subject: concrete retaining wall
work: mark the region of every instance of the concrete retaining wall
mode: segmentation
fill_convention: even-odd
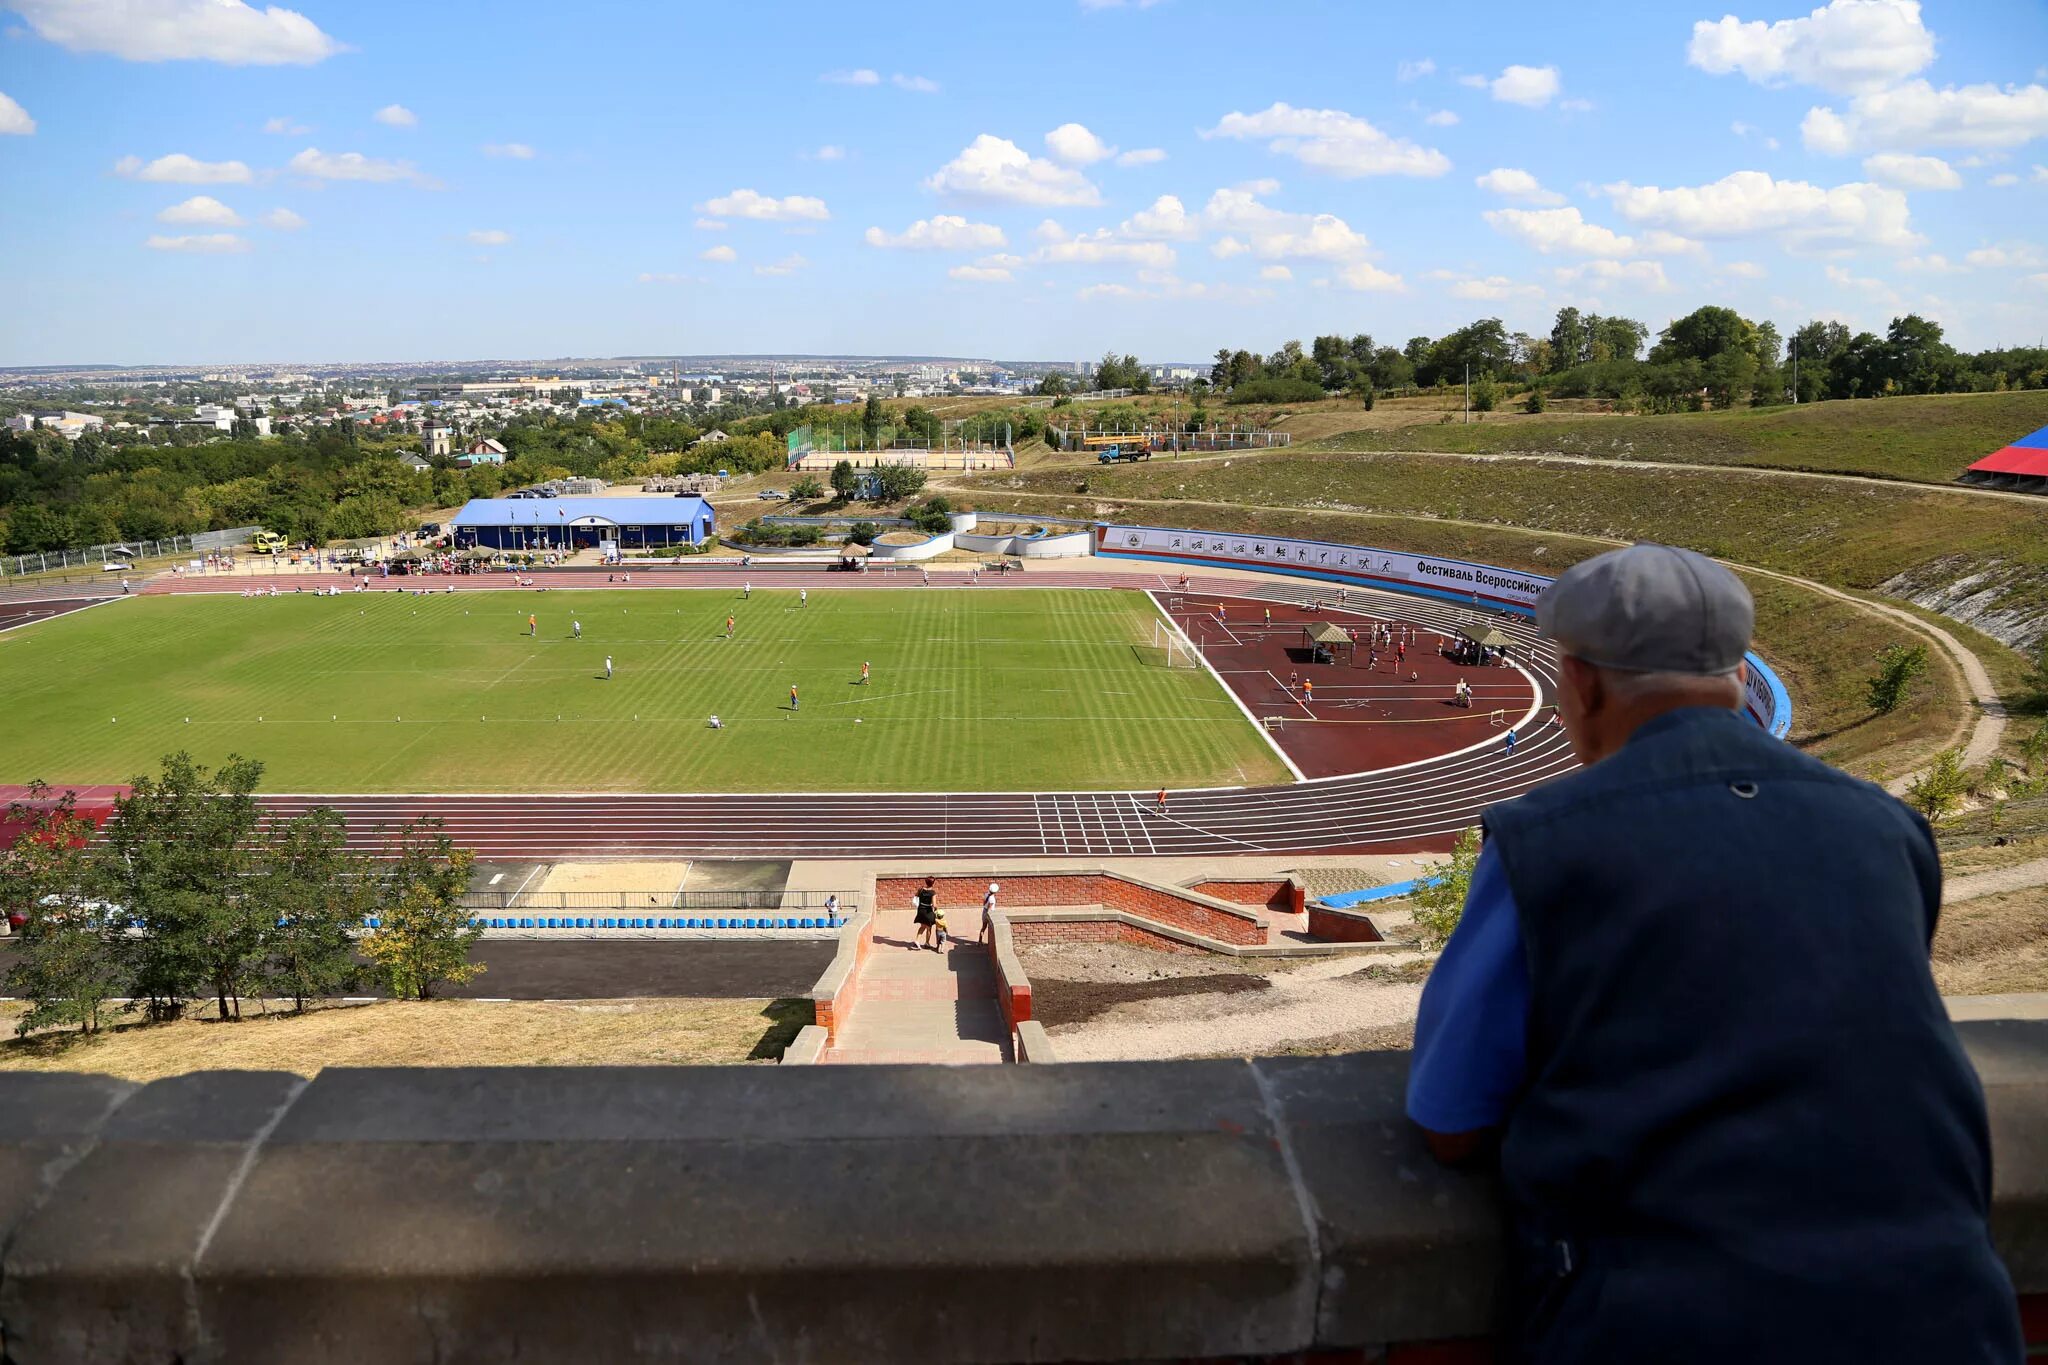
[[[1439,1168],[1403,1116],[1405,1053],[1332,1057],[1004,1067],[329,1068],[311,1081],[275,1072],[199,1073],[139,1086],[102,1075],[0,1072],[0,1347],[18,1365],[151,1361],[347,1363],[693,1360],[1194,1361],[1264,1357],[1476,1363],[1495,1319],[1502,1219],[1488,1177]],[[2048,1023],[2006,1021],[1957,1027],[1985,1083],[1995,1159],[1993,1234],[2018,1289],[2032,1340],[2048,1344]],[[905,1287],[943,1284],[951,1312]]]

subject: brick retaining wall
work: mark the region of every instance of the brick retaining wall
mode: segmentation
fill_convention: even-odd
[[[1314,938],[1331,941],[1360,942],[1377,942],[1386,941],[1374,922],[1364,913],[1311,904],[1307,910],[1309,935]]]
[[[1305,909],[1306,897],[1305,885],[1296,877],[1285,878],[1211,879],[1189,883],[1188,888],[1214,898],[1239,904],[1260,906],[1273,913],[1300,914]]]
[[[1213,900],[1200,891],[1181,891],[1098,870],[950,875],[934,880],[939,904],[950,910],[971,909],[977,912],[973,928],[978,931],[978,910],[990,881],[999,882],[998,904],[1010,908],[1100,905],[1108,909],[1124,911],[1223,942],[1242,945],[1262,945],[1268,941],[1266,926],[1258,917]],[[893,874],[876,877],[874,906],[907,906],[925,880],[920,876]]]

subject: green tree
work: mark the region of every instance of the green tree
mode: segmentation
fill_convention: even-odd
[[[1471,393],[1471,405],[1475,411],[1486,412],[1494,410],[1498,401],[1498,388],[1490,376],[1482,374],[1473,381]]]
[[[260,866],[250,884],[250,897],[272,921],[263,938],[261,976],[266,990],[293,998],[296,1009],[303,1012],[307,998],[335,994],[351,985],[359,973],[354,938],[374,902],[375,874],[365,861],[347,848],[345,820],[331,808],[319,807],[271,826],[265,833]]]
[[[105,898],[123,907],[141,928],[133,947],[135,970],[132,993],[148,1001],[153,1018],[176,1017],[185,998],[204,989],[215,995],[222,1019],[239,1017],[239,998],[261,963],[267,912],[248,895],[247,874],[251,871],[261,813],[253,795],[263,764],[232,754],[218,770],[207,770],[182,751],[163,758],[159,774],[136,777],[130,795],[120,798],[96,848]]]
[[[1866,682],[1866,697],[1871,708],[1879,714],[1889,714],[1902,703],[1914,680],[1926,669],[1929,652],[1924,644],[1904,645],[1895,643],[1887,646],[1879,656],[1878,669]]]
[[[1969,789],[1970,783],[1962,764],[1962,750],[1950,747],[1937,754],[1929,768],[1908,786],[1905,797],[1907,803],[1920,812],[1932,823],[1938,823],[1957,808]]]
[[[460,902],[474,861],[473,851],[455,848],[436,820],[419,820],[399,830],[375,895],[379,925],[358,944],[366,957],[383,973],[393,996],[424,1001],[443,983],[461,984],[484,972],[484,965],[470,961],[470,950],[483,932]]]
[[[878,445],[880,436],[886,417],[884,406],[879,396],[871,393],[867,398],[863,409],[862,428],[866,446],[871,449]]]
[[[927,476],[924,470],[904,465],[884,465],[877,471],[880,496],[877,501],[889,502],[911,497],[924,487]]]
[[[1590,340],[1585,322],[1579,310],[1573,306],[1558,310],[1550,336],[1551,346],[1551,369],[1556,370],[1570,369],[1590,359]]]
[[[841,460],[835,463],[830,473],[830,482],[836,498],[842,503],[851,498],[857,483],[855,472],[850,462],[846,460]]]
[[[1525,412],[1532,414],[1539,414],[1546,410],[1546,400],[1543,388],[1539,385],[1532,384],[1525,397],[1523,405]]]
[[[1457,836],[1450,858],[1426,867],[1412,898],[1415,906],[1413,918],[1426,948],[1441,949],[1459,924],[1480,850],[1480,832],[1476,827],[1466,829]]]
[[[1681,360],[1707,361],[1728,351],[1738,351],[1753,357],[1756,349],[1756,327],[1731,309],[1710,305],[1699,308],[1674,321],[1663,330],[1649,358],[1652,363]]]
[[[77,814],[72,791],[52,801],[46,784],[32,783],[26,800],[9,805],[9,821],[26,826],[11,848],[0,854],[0,912],[22,915],[24,925],[10,955],[5,981],[8,992],[28,1005],[14,1023],[17,1036],[48,1028],[76,1026],[84,1033],[96,1032],[105,1003],[121,993],[125,970],[120,914],[92,898],[92,865],[85,851],[94,828]]]
[[[797,501],[810,501],[823,497],[824,487],[816,477],[807,474],[794,481],[789,490],[790,497]]]

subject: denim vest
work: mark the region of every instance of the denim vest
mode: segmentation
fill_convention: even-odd
[[[1518,906],[1531,980],[1526,1088],[1506,1125],[1501,1155],[1521,1295],[1518,1336],[1529,1358],[1543,1361],[2013,1363],[2022,1352],[2013,1288],[1989,1241],[1990,1156],[1984,1098],[1933,984],[1927,958],[1940,898],[1940,869],[1927,823],[1882,791],[1797,752],[1733,711],[1694,707],[1655,717],[1609,758],[1487,812],[1484,823]]]

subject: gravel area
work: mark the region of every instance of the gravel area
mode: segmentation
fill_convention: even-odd
[[[1346,1050],[1364,1040],[1393,1040],[1413,1021],[1422,986],[1399,967],[1415,957],[1390,955],[1366,964],[1351,956],[1281,962],[1161,953],[1120,945],[1068,945],[1024,949],[1025,967],[1058,1016],[1061,981],[1101,983],[1161,983],[1144,991],[1150,998],[1127,999],[1081,1020],[1048,1028],[1061,1061],[1132,1060]],[[1151,994],[1172,981],[1221,975],[1259,981],[1264,989],[1219,991],[1208,985],[1170,994]]]

